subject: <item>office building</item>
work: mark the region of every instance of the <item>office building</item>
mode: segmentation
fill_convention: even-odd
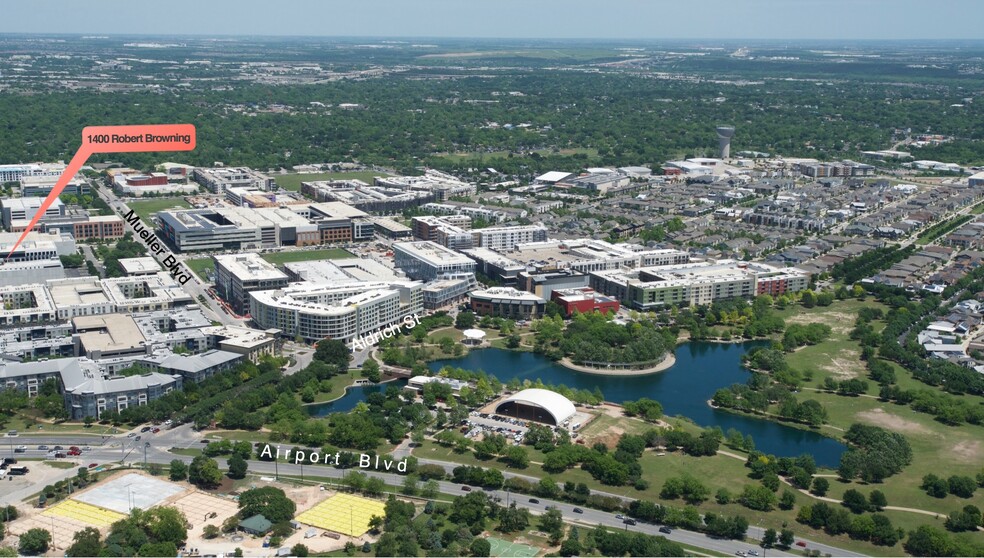
[[[474,273],[476,266],[475,262],[471,259],[434,242],[428,241],[418,242],[398,242],[393,244],[395,266],[406,273],[408,277],[414,280],[430,281],[450,275],[465,273]]]
[[[33,175],[20,178],[21,190],[22,197],[38,197],[45,198],[53,189],[59,177],[58,175],[53,176],[47,175]],[[78,196],[89,195],[91,192],[88,182],[80,176],[76,176],[67,183],[61,195],[73,195]]]
[[[0,182],[13,182],[22,180],[25,177],[40,177],[57,179],[65,169],[66,165],[62,163],[51,164],[47,163],[35,163],[31,164],[10,164],[0,165]]]
[[[589,288],[579,288],[577,289],[561,289],[552,291],[550,300],[560,305],[565,317],[569,317],[576,312],[581,313],[599,312],[603,314],[608,313],[617,313],[620,307],[617,299],[600,294]]]
[[[0,252],[11,255],[0,266],[0,286],[14,286],[32,284],[51,279],[60,279],[66,276],[59,256],[76,254],[76,245],[73,237],[55,232],[50,233],[30,232],[12,254],[10,251],[20,235],[19,233],[0,233]]]
[[[276,189],[276,184],[273,178],[246,167],[217,167],[215,168],[195,168],[192,175],[193,180],[215,194],[224,194],[227,188],[256,188],[267,191]]]
[[[549,272],[568,269],[585,273],[595,271],[619,269],[623,267],[633,268],[686,263],[691,260],[688,252],[672,249],[652,249],[630,244],[613,244],[602,240],[588,239],[569,239],[519,244],[514,249],[502,251],[502,254],[525,265],[535,272]]]
[[[125,273],[129,277],[148,275],[155,275],[163,270],[160,265],[153,257],[145,256],[146,257],[124,258],[117,260]]]
[[[422,191],[431,193],[439,203],[454,197],[466,197],[475,195],[477,191],[476,185],[464,182],[448,174],[429,169],[423,176],[403,176],[375,177],[373,185],[404,191]]]
[[[519,273],[526,270],[526,266],[510,258],[486,248],[474,248],[461,251],[477,263],[477,272],[482,274],[494,281],[507,286],[515,284]]]
[[[411,221],[411,225],[414,237],[421,240],[438,241],[440,229],[448,227],[457,232],[462,231],[466,231],[471,229],[471,217],[464,215],[447,215],[443,216],[421,216],[413,217]]]
[[[277,289],[288,285],[288,276],[256,253],[239,253],[241,254],[221,255],[212,256],[215,263],[215,286],[217,294],[228,303],[237,314],[243,314],[249,311],[249,292],[253,291]]]
[[[487,315],[508,318],[516,320],[529,320],[542,316],[546,300],[529,292],[521,291],[511,287],[493,287],[488,289],[472,291],[469,295],[471,309],[477,314],[483,316]]]
[[[369,213],[388,215],[397,214],[407,209],[437,200],[437,194],[430,190],[419,190],[385,186],[379,184],[371,186],[360,180],[335,180],[325,181],[301,182],[301,194],[320,202],[329,201],[341,202]]]
[[[674,305],[681,306],[707,305],[717,300],[740,298],[750,299],[760,294],[780,294],[806,289],[809,284],[809,274],[794,268],[781,268],[762,263],[722,260],[717,262],[704,262],[681,265],[650,267],[633,270],[616,270],[593,272],[590,276],[590,286],[597,291],[616,298],[635,309],[646,310]]]
[[[3,228],[8,231],[15,231],[12,227],[15,222],[23,221],[25,225],[18,232],[22,231],[38,213],[44,201],[42,197],[23,197],[21,198],[8,198],[0,199],[0,215],[2,219]],[[60,199],[56,198],[44,213],[41,220],[58,218],[65,215],[66,207]]]
[[[309,246],[329,243],[372,240],[374,233],[374,224],[363,211],[336,202],[315,204],[308,203],[281,207],[253,208],[242,207],[195,209],[176,211],[165,211],[158,213],[158,223],[164,237],[179,251],[222,250],[242,250],[289,246]]]
[[[530,225],[502,227],[492,227],[474,230],[471,235],[478,240],[474,243],[479,247],[497,251],[506,251],[514,249],[519,244],[538,242],[543,242],[547,240],[548,230],[543,224],[538,224]]]

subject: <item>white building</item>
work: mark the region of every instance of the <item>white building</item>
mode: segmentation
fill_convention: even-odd
[[[428,281],[451,275],[466,273],[474,273],[477,265],[473,260],[464,255],[431,241],[421,241],[419,242],[398,242],[393,244],[394,257],[395,265],[406,273],[411,279]]]
[[[280,329],[285,337],[300,337],[306,342],[316,342],[327,338],[348,341],[402,322],[406,316],[424,311],[420,282],[381,282],[377,281],[340,284],[295,283],[282,289],[250,292],[250,311],[252,318],[260,327]]]

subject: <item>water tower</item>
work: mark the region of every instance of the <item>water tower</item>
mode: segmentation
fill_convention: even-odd
[[[736,129],[732,126],[718,126],[716,130],[719,140],[719,157],[722,159],[727,159],[730,155],[730,143]]]

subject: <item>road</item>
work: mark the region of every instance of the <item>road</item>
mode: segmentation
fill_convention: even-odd
[[[187,272],[192,278],[183,285],[183,289],[198,303],[202,300],[211,301],[207,304],[202,304],[202,309],[208,318],[226,325],[234,325],[239,326],[243,325],[244,321],[228,314],[221,307],[216,310],[212,309],[212,305],[218,305],[208,296],[206,284],[202,283],[195,273],[185,266]],[[110,187],[104,185],[93,190],[121,217],[127,215],[130,210],[126,203],[116,196]],[[161,238],[157,239],[164,247],[164,253],[157,254],[150,250],[147,242],[137,234],[133,234],[133,238],[148,248],[148,252],[160,263],[169,256],[178,260]],[[130,232],[135,232],[127,222],[126,227]],[[162,267],[166,268],[162,262]]]
[[[545,513],[547,506],[553,506],[560,510],[566,519],[590,527],[602,525],[666,537],[671,540],[692,546],[730,555],[757,547],[753,543],[710,537],[701,533],[676,528],[669,534],[659,533],[659,526],[640,522],[634,526],[626,525],[612,513],[583,507],[583,513],[574,513],[574,504],[538,497],[538,503],[533,503],[530,496],[512,494],[504,490],[485,491],[491,497],[501,499],[501,503],[507,505],[513,501],[535,514]],[[168,451],[171,447],[200,447],[201,434],[194,431],[189,424],[155,434],[143,433],[140,442],[128,437],[125,433],[115,437],[93,439],[85,443],[93,448],[76,459],[79,464],[98,463],[123,463],[138,465],[144,462],[146,449],[146,463],[168,464],[175,459],[190,462],[192,457],[173,454]],[[249,472],[268,476],[317,477],[339,479],[349,472],[324,465],[307,464],[300,465],[249,460]],[[13,438],[30,449],[19,457],[43,457],[46,452],[36,450],[37,444],[66,445],[59,437],[33,437]],[[808,547],[834,556],[859,557],[864,555],[803,539]],[[479,489],[447,481],[439,481],[440,493],[457,496]],[[399,486],[403,484],[403,476],[369,469],[361,471],[370,476],[380,478],[390,485]],[[36,484],[31,488],[0,496],[0,504],[15,503],[37,492]],[[71,477],[77,471],[70,469],[57,476],[44,479],[49,484]],[[749,538],[761,540],[765,530],[751,525],[748,530]],[[423,459],[419,459],[420,463],[438,464],[448,470],[459,464]],[[769,556],[794,556],[775,549],[768,549]],[[504,476],[538,480],[529,476],[504,472]],[[593,493],[626,499],[618,495],[595,491]],[[78,438],[73,438],[76,444],[80,443]]]

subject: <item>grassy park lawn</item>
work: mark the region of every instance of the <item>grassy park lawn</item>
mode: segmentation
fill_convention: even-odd
[[[184,261],[185,265],[189,268],[203,281],[208,281],[206,271],[210,273],[214,273],[214,260],[210,257],[206,257],[204,258],[197,258],[189,259]]]
[[[127,206],[140,216],[143,221],[149,224],[151,221],[150,216],[160,211],[177,208],[182,209],[186,209],[191,207],[182,197],[173,197],[171,198],[162,198],[128,202]]]
[[[868,378],[864,364],[860,359],[860,344],[848,338],[860,306],[881,306],[873,301],[836,301],[831,307],[807,309],[797,308],[795,312],[783,311],[787,323],[825,322],[833,328],[830,339],[817,345],[804,347],[787,356],[787,361],[794,370],[811,371],[814,378],[805,387],[817,389],[828,376],[840,380],[856,377],[869,381],[868,397],[848,397],[821,391],[804,390],[798,395],[800,399],[815,399],[827,409],[830,427],[845,430],[857,422],[878,426],[904,435],[913,447],[914,462],[897,475],[876,486],[866,486],[856,482],[849,483],[831,482],[829,497],[840,498],[847,489],[854,488],[866,494],[876,488],[888,495],[889,505],[915,508],[938,512],[943,516],[968,504],[984,507],[984,490],[980,490],[973,498],[964,500],[951,495],[941,500],[928,496],[919,486],[924,475],[933,473],[945,478],[954,475],[974,476],[981,471],[984,460],[984,427],[971,425],[947,426],[927,414],[914,411],[910,407],[877,400],[879,385]],[[904,389],[935,389],[916,380],[900,366],[893,364],[899,385]],[[925,520],[932,517],[909,514]],[[882,323],[874,322],[875,329],[883,327]],[[959,398],[974,398],[964,395]]]
[[[385,173],[372,171],[357,171],[353,172],[337,172],[309,173],[278,175],[274,176],[275,181],[281,188],[292,191],[299,191],[301,187],[301,182],[332,180],[361,180],[369,184],[373,184],[374,177],[379,176],[389,176]]]
[[[330,249],[310,250],[303,250],[285,251],[263,254],[262,258],[275,265],[281,265],[285,263],[304,261],[351,258],[356,256],[345,250],[338,248],[328,248]]]

